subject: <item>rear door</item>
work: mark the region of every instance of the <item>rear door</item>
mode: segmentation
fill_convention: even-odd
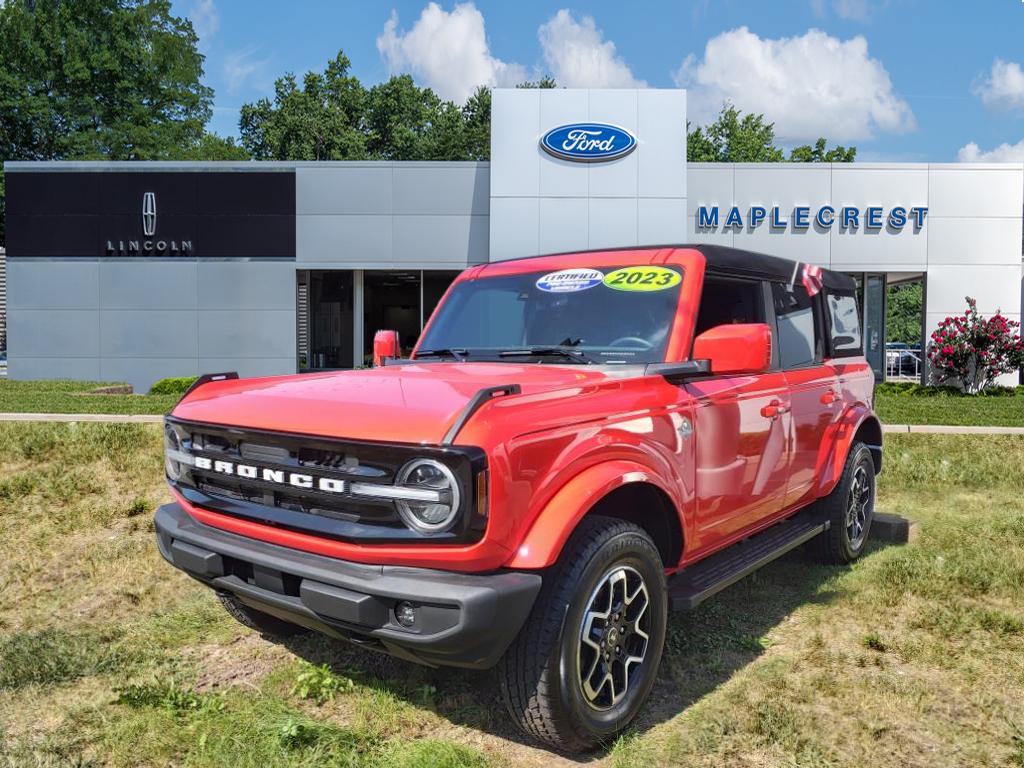
[[[804,285],[771,282],[771,304],[778,350],[778,365],[785,376],[791,413],[792,439],[784,506],[792,506],[811,494],[817,477],[820,449],[829,427],[841,416],[842,402],[835,369],[825,363],[825,336],[820,300],[809,295]]]
[[[781,511],[785,503],[787,469],[790,463],[789,450],[790,419],[787,380],[784,372],[775,370],[759,375],[716,376],[687,383],[686,388],[697,400],[694,413],[695,461],[695,483],[699,537],[696,549],[714,548],[724,539]],[[696,335],[720,324],[768,322],[766,287],[761,281],[710,275],[705,278]]]

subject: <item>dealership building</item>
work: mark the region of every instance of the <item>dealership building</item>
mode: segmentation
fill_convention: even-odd
[[[866,353],[879,375],[885,375],[885,286],[920,279],[925,286],[924,334],[949,314],[962,313],[966,294],[977,298],[979,310],[1020,320],[1022,304],[1022,213],[1024,209],[1024,165],[943,163],[717,164],[686,163],[686,93],[681,90],[496,89],[493,96],[491,162],[6,162],[7,374],[16,379],[65,378],[129,382],[141,391],[159,378],[231,370],[250,376],[363,366],[377,328],[395,328],[410,347],[450,282],[467,266],[546,252],[669,243],[716,243],[754,250],[851,273],[861,285]],[[598,155],[572,155],[591,135]]]

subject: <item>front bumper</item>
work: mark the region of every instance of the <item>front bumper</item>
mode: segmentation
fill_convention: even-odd
[[[303,552],[233,534],[199,523],[174,502],[158,508],[155,519],[158,548],[167,561],[208,586],[231,595],[252,608],[335,637],[347,639],[416,662],[434,666],[454,666],[481,669],[493,667],[523,626],[542,584],[539,573],[501,572],[479,575],[400,566],[366,565]],[[395,616],[395,606],[403,600],[416,605],[416,620],[410,629],[400,625]]]

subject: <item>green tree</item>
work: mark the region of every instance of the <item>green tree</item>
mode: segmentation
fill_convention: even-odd
[[[782,162],[787,160],[784,150],[775,145],[774,123],[767,122],[763,114],[745,114],[730,104],[725,104],[714,122],[705,127],[692,128],[687,124],[687,159],[691,162]],[[825,138],[819,138],[814,147],[807,145],[796,147],[790,152],[789,161],[800,162],[852,162],[856,154],[856,149],[839,146],[827,150]]]
[[[922,331],[923,286],[920,281],[892,285],[888,287],[886,330],[886,342],[902,342],[915,347],[921,343]]]
[[[256,159],[301,160],[483,160],[489,158],[491,90],[481,86],[462,107],[439,98],[431,89],[418,87],[410,75],[397,75],[368,89],[350,74],[350,60],[340,51],[323,73],[309,72],[303,77],[301,87],[291,72],[276,81],[274,97],[242,106],[240,126],[241,146]]]
[[[481,85],[467,101],[461,110],[465,126],[465,139],[466,159],[475,160],[489,160],[490,154],[491,113],[492,98],[491,89]]]
[[[368,92],[350,72],[350,60],[340,51],[323,73],[308,72],[300,86],[294,74],[289,73],[275,81],[273,102],[266,98],[242,106],[240,117],[241,146],[256,160],[358,160],[368,158],[367,139],[363,127]]]
[[[516,88],[527,89],[553,89],[558,87],[557,83],[553,77],[549,75],[545,75],[536,81],[525,81],[517,85]]]
[[[231,141],[208,135],[204,128],[211,115],[212,91],[201,83],[203,58],[197,49],[197,38],[189,20],[173,16],[169,0],[9,0],[0,6],[0,151],[0,160],[100,159],[183,159],[194,157],[238,156],[238,149]],[[3,185],[0,179],[0,240],[3,233]]]
[[[727,104],[723,107],[715,121],[706,127],[698,127],[690,132],[688,124],[687,148],[688,160],[694,162],[778,162],[784,160],[784,153],[774,145],[774,124],[766,122],[763,115],[743,114],[735,107]]]
[[[817,162],[842,163],[853,162],[857,151],[855,147],[846,147],[838,145],[830,149],[826,149],[826,139],[822,137],[818,139],[813,147],[809,145],[798,146],[791,150],[789,158],[790,162]]]

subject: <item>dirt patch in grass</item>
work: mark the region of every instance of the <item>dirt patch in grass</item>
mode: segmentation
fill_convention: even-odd
[[[251,632],[241,634],[226,642],[208,643],[195,647],[182,649],[182,657],[186,663],[196,668],[198,672],[194,687],[196,691],[203,693],[236,686],[244,687],[260,692],[259,683],[277,667],[289,659],[289,654],[281,647],[267,641],[260,635]]]

